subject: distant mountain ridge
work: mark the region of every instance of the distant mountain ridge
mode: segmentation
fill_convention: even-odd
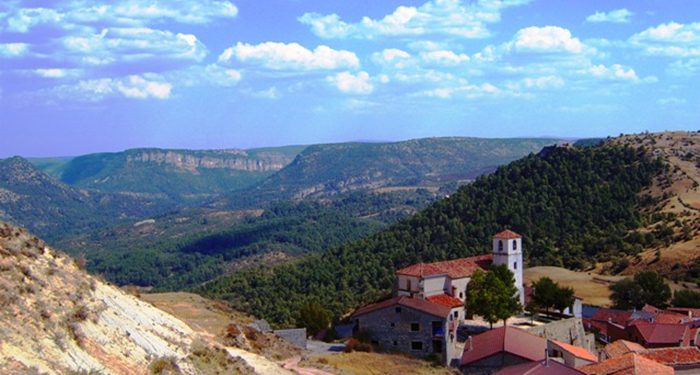
[[[250,189],[227,195],[223,200],[217,201],[217,205],[236,205],[271,199],[293,199],[316,198],[364,189],[378,189],[396,187],[440,187],[452,183],[456,185],[472,180],[478,176],[492,171],[499,166],[540,150],[545,146],[558,143],[558,139],[499,139],[444,137],[440,138],[426,138],[387,143],[345,143],[312,145],[305,149],[287,166]]]

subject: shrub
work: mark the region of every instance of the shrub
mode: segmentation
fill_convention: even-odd
[[[172,372],[179,372],[179,367],[178,367],[175,359],[171,357],[160,357],[155,359],[151,362],[149,366],[149,370],[151,374],[162,374]]]

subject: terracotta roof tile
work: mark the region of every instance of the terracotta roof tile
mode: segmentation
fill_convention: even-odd
[[[478,269],[484,270],[488,270],[492,262],[492,255],[488,254],[473,257],[456,259],[447,261],[428,263],[418,263],[398,270],[396,274],[421,277],[446,274],[453,279],[469,277]]]
[[[510,239],[521,238],[522,236],[510,230],[504,230],[494,235],[494,238],[501,239]]]
[[[633,332],[636,331],[641,335],[643,340],[648,344],[678,345],[683,342],[689,328],[688,326],[680,324],[672,324],[652,323],[641,320],[632,323],[629,329]]]
[[[583,348],[562,342],[555,340],[551,341],[558,346],[563,351],[565,351],[573,355],[574,357],[586,360],[592,362],[597,362],[598,360],[597,356],[587,350]]]
[[[427,300],[432,303],[437,304],[451,308],[459,307],[464,306],[465,303],[461,300],[457,298],[450,296],[446,294],[440,294],[428,297],[427,296]]]
[[[451,312],[451,308],[438,304],[433,303],[419,298],[414,298],[406,296],[401,296],[363,306],[357,309],[351,316],[354,317],[366,314],[375,311],[397,305],[408,307],[431,315],[443,318],[447,318]]]
[[[609,309],[600,309],[595,312],[591,318],[593,320],[604,322],[607,321],[611,321],[620,325],[624,325],[627,320],[632,316],[632,313],[628,311]]]
[[[675,372],[673,368],[654,361],[635,353],[629,353],[619,357],[609,359],[605,361],[580,367],[579,370],[589,375],[673,375]]]
[[[625,340],[618,340],[605,346],[604,351],[608,358],[614,358],[619,357],[632,352],[638,353],[646,350],[645,348],[637,343],[632,342]]]
[[[583,375],[584,373],[554,360],[550,360],[549,365],[546,365],[544,361],[528,362],[513,366],[506,367],[495,373],[492,375]]]
[[[678,347],[674,348],[669,348],[651,349],[640,354],[643,356],[654,361],[673,367],[675,366],[690,367],[700,366],[700,350],[696,347],[685,347],[681,348]]]
[[[462,356],[461,366],[466,366],[471,363],[475,362],[501,352],[506,352],[533,361],[544,360],[544,351],[547,346],[546,340],[540,337],[519,329],[508,326],[493,329],[472,337],[471,348],[468,340]]]

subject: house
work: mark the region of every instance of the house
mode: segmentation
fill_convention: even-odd
[[[350,316],[356,331],[361,330],[367,333],[372,343],[386,350],[398,351],[421,356],[436,354],[443,356],[445,363],[449,364],[458,360],[462,352],[456,341],[456,331],[465,318],[465,303],[467,296],[467,288],[472,276],[477,270],[488,271],[492,264],[504,264],[513,272],[518,293],[522,301],[524,297],[523,286],[522,237],[516,233],[506,229],[493,237],[491,254],[431,263],[419,263],[397,270],[393,298],[361,307]]]
[[[622,356],[608,359],[602,362],[588,365],[578,368],[579,371],[589,375],[672,375],[676,373],[673,368],[654,361],[636,353],[628,353]]]
[[[510,326],[503,326],[468,338],[463,353],[460,367],[464,374],[490,374],[511,366],[545,360],[561,362],[571,368],[596,362],[598,358],[586,349],[554,340],[548,340],[521,329]]]
[[[446,364],[460,355],[456,345],[456,332],[459,313],[463,314],[464,306],[462,301],[448,296],[443,296],[430,300],[408,296],[398,296],[393,298],[376,303],[364,306],[353,313],[351,318],[354,322],[356,331],[364,331],[369,335],[371,343],[383,350],[405,352],[416,356],[425,357],[432,354],[436,354],[443,357]]]
[[[544,360],[547,347],[547,340],[514,327],[505,326],[490,330],[467,339],[461,361],[460,368],[464,374],[490,374],[510,366]]]
[[[559,341],[586,349],[591,352],[595,352],[595,335],[586,332],[581,318],[568,318],[533,327],[525,328],[528,332],[546,339]]]
[[[543,361],[529,362],[517,365],[507,367],[493,374],[494,375],[585,375],[585,373],[553,360],[545,360]]]

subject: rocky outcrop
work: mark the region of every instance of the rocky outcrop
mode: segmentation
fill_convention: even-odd
[[[259,172],[276,171],[281,169],[290,161],[281,156],[272,155],[268,157],[261,157],[252,158],[245,150],[224,150],[216,152],[212,151],[208,151],[204,153],[192,151],[150,150],[137,151],[127,156],[127,163],[133,163],[137,162],[148,163],[165,164],[176,168],[194,172],[201,168],[206,169],[227,169],[252,172]]]

